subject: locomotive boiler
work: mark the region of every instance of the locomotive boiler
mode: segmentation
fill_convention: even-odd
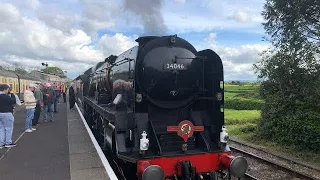
[[[213,51],[209,49],[198,51],[187,41],[174,35],[172,36],[146,36],[137,38],[138,45],[117,56],[112,55],[83,74],[84,86],[90,91],[84,96],[83,106],[85,118],[95,134],[98,141],[103,149],[110,155],[120,171],[120,176],[146,180],[180,179],[184,180],[215,179],[226,172],[236,177],[242,177],[247,169],[247,161],[242,157],[231,156],[227,144],[228,137],[224,125],[224,114],[223,110],[224,100],[223,66],[220,57]]]

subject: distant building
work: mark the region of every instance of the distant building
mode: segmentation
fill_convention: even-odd
[[[236,85],[240,85],[242,83],[239,81],[232,81],[231,84]]]
[[[50,83],[61,84],[66,82],[66,79],[56,75],[43,73],[42,71],[40,71],[34,70],[30,72],[30,76],[31,75],[35,77],[40,78],[42,82],[46,82],[48,81]]]

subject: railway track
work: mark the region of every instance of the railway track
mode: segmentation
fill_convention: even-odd
[[[275,157],[282,159],[291,163],[297,164],[298,165],[307,167],[307,168],[315,170],[320,171],[320,166],[309,164],[302,162],[301,162],[297,160],[291,159],[287,157],[285,157],[265,149],[252,144],[247,143],[242,141],[240,141],[232,137],[230,137],[229,142],[237,144],[241,146],[243,146],[260,151],[266,153],[267,153]]]
[[[305,166],[298,162],[292,162],[291,160],[277,156],[270,158],[270,154],[266,152],[259,152],[260,150],[255,149],[252,147],[246,147],[245,149],[251,148],[250,153],[242,148],[237,147],[240,143],[242,147],[243,146],[247,146],[239,142],[235,142],[239,144],[237,145],[230,145],[230,150],[236,154],[240,154],[246,158],[247,158],[249,165],[249,171],[245,175],[244,179],[297,179],[316,180],[320,180],[320,173],[317,169],[310,166]],[[252,151],[255,152],[256,153],[252,153]]]
[[[245,173],[244,178],[246,180],[257,180],[259,179],[247,173]]]

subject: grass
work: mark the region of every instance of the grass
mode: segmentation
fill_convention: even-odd
[[[224,110],[225,114],[225,119],[226,125],[235,125],[239,124],[241,125],[249,123],[255,123],[255,125],[260,118],[261,116],[261,114],[259,110],[238,110],[230,109],[226,109]]]
[[[226,99],[239,98],[243,98],[255,100],[261,100],[259,93],[259,90],[260,86],[244,85],[246,86],[230,85],[225,85],[224,87],[224,91],[225,97]]]
[[[257,121],[259,120],[260,116],[260,111],[258,110],[243,110],[225,109],[225,126],[226,124],[228,134],[239,138],[245,140],[249,139],[250,137],[254,135],[257,125]]]
[[[261,118],[261,113],[258,106],[257,108],[254,107],[250,107],[251,105],[256,106],[260,103],[264,102],[260,99],[259,92],[259,86],[255,85],[232,85],[228,84],[224,86],[225,90],[224,94],[225,104],[225,123],[227,127],[227,130],[230,135],[240,137],[238,136],[245,137],[250,137],[256,128],[258,120]],[[251,133],[245,133],[249,131]]]
[[[253,86],[225,86],[224,98],[225,100],[225,107],[226,109],[247,110],[260,110],[264,101],[260,98],[259,91],[259,87]]]
[[[284,145],[270,141],[266,139],[260,138],[257,134],[257,124],[261,116],[261,112],[258,107],[253,109],[252,106],[259,106],[263,101],[259,95],[259,85],[230,85],[228,84],[224,86],[225,90],[224,94],[225,104],[225,124],[227,128],[227,131],[230,136],[234,136],[242,140],[250,142],[258,145],[263,146],[275,152],[281,153],[286,155],[295,157],[299,160],[303,160],[312,163],[316,166],[320,166],[320,153],[312,153],[308,151],[301,150],[297,150],[294,146],[290,146]],[[248,110],[241,110],[246,109]]]
[[[246,123],[248,124],[226,125],[227,129],[227,133],[231,136],[237,137],[237,138],[242,140],[247,141],[253,136],[255,135],[256,124]]]
[[[309,151],[305,150],[298,149],[294,146],[284,145],[271,141],[261,138],[257,138],[256,136],[248,135],[244,135],[240,136],[236,136],[239,138],[243,140],[245,140],[255,144],[258,145],[265,147],[265,148],[278,153],[288,156],[296,158],[299,161],[303,161],[306,163],[311,164],[315,166],[320,166],[320,153],[313,153]]]

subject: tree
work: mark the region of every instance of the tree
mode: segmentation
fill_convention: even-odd
[[[320,38],[320,0],[268,0],[264,6],[264,10],[262,13],[263,17],[268,21],[263,24],[267,34],[271,35],[271,41],[274,45],[279,46],[288,45],[287,42],[292,48],[297,43],[310,46],[319,46]]]
[[[9,71],[13,73],[24,74],[28,74],[28,73],[23,66],[18,63],[14,63],[13,65],[9,66],[0,66],[0,70],[4,70]]]
[[[269,139],[289,144],[294,144],[298,147],[316,151],[320,151],[320,128],[319,123],[320,115],[319,111],[320,99],[320,92],[318,87],[320,83],[320,65],[319,61],[320,43],[320,0],[267,0],[262,14],[266,21],[263,25],[269,37],[265,38],[272,43],[273,47],[268,51],[264,53],[261,61],[254,65],[259,78],[263,79],[260,92],[265,101],[264,107],[262,109],[262,119],[259,124],[260,134]]]
[[[46,67],[46,68],[41,70],[45,73],[53,74],[58,76],[62,78],[63,78],[67,77],[64,75],[64,73],[60,68],[56,67]]]
[[[28,74],[28,73],[25,68],[24,66],[19,63],[18,64],[17,62],[13,64],[14,70],[11,70],[12,72],[20,74]]]
[[[20,74],[28,74],[28,73],[25,69],[21,68],[15,68],[14,72]]]

